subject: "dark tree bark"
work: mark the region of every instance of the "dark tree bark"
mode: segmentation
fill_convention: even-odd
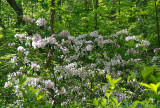
[[[60,8],[58,9],[59,11],[58,15],[59,13],[58,18],[59,22],[60,20],[60,25],[62,22],[62,17],[60,11],[61,9]],[[62,1],[60,0],[58,2],[58,7],[61,7],[62,5]]]
[[[55,0],[51,0],[51,7],[50,20],[51,34],[55,33],[54,32],[54,27],[55,13]]]
[[[86,17],[87,17],[89,10],[88,4],[89,5],[87,0],[84,0],[85,7]],[[88,20],[89,19],[85,20],[85,25],[86,23],[85,27],[88,28],[89,24],[88,26]]]
[[[114,21],[116,18],[116,14],[115,16],[116,12],[115,5],[117,1],[118,0],[112,0],[113,7],[111,11],[111,15],[112,15],[110,18],[111,21]]]
[[[71,4],[72,6],[71,0],[67,0],[68,4],[68,15],[71,15],[70,8]],[[71,31],[71,20],[69,18],[68,23],[68,30]]]
[[[159,29],[159,22],[157,13],[157,9],[156,0],[154,0],[155,10],[155,14],[157,26],[157,30],[158,40],[159,47],[160,46],[160,42]]]
[[[51,4],[50,17],[50,22],[51,32],[50,33],[51,35],[54,34],[54,27],[55,13],[55,0],[51,0]],[[46,60],[45,68],[49,68],[51,64],[51,62],[53,58],[51,55],[47,57]],[[53,51],[49,50],[49,54],[53,53],[51,52]]]
[[[15,1],[16,0],[7,0],[7,1],[12,8],[13,8],[17,15],[17,21],[18,19],[17,23],[18,25],[22,23],[23,23],[22,16],[23,18],[23,11],[21,7],[19,7]]]
[[[133,6],[133,2],[136,0],[131,0],[131,4],[132,3],[130,7],[130,13],[129,22],[135,22],[136,20],[136,16],[135,18],[134,14],[132,10]]]
[[[2,6],[1,8],[2,4],[2,1],[0,0],[0,25],[4,30],[5,28],[5,27],[2,22],[1,15],[2,17],[1,12]]]
[[[119,1],[119,16],[120,14],[120,4],[121,6],[120,0]]]
[[[85,11],[88,11],[88,1],[86,0],[84,0],[85,6]]]
[[[2,19],[0,17],[0,25],[4,30],[5,28],[5,27],[2,22]]]

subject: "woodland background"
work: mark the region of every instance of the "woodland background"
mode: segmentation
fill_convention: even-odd
[[[13,91],[9,88],[4,88],[5,82],[7,82],[7,76],[15,71],[15,67],[13,67],[10,60],[16,52],[15,49],[8,47],[8,43],[15,41],[14,36],[17,33],[25,32],[28,35],[32,35],[37,34],[37,28],[31,24],[23,20],[24,16],[29,17],[36,20],[40,18],[44,18],[47,22],[46,27],[49,27],[49,31],[43,29],[43,27],[39,27],[40,31],[38,31],[40,33],[43,35],[48,35],[57,34],[64,30],[69,31],[71,36],[77,37],[83,34],[88,34],[95,30],[103,36],[111,36],[121,30],[126,30],[130,33],[129,36],[136,36],[143,40],[147,40],[151,43],[147,50],[144,50],[143,54],[139,57],[143,59],[142,67],[139,72],[140,72],[147,68],[145,66],[152,66],[155,64],[148,61],[148,59],[154,57],[154,49],[159,47],[160,43],[159,32],[160,6],[159,0],[0,0],[0,107],[5,107],[13,103],[17,98],[13,93]],[[146,77],[150,74],[154,75],[158,79],[155,81],[149,80],[147,81],[143,76],[138,74],[136,78],[138,82],[153,83],[159,83],[157,73],[159,73],[159,69],[154,69],[145,76]],[[95,107],[99,105],[104,108],[104,106],[100,104],[97,105],[97,100],[95,99],[101,97],[90,97],[91,100],[93,100],[94,105],[90,107]],[[145,100],[143,95],[141,99],[133,97],[134,101],[138,100],[140,101]],[[156,105],[158,105],[153,107],[158,107],[159,102],[159,98],[156,97]],[[131,106],[133,103],[128,101],[127,107]],[[78,104],[80,105],[88,107],[86,102],[85,104]],[[157,61],[157,66],[159,66],[159,61]],[[149,102],[149,106],[150,104],[154,105],[155,104]],[[67,108],[73,107],[73,104]],[[140,92],[136,94],[139,96]],[[148,98],[149,100],[150,94]],[[57,105],[59,104],[57,101]],[[122,102],[123,104],[126,102]],[[148,68],[149,69],[153,67]]]

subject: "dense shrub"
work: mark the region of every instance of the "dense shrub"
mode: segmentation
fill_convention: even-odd
[[[16,50],[16,55],[10,60],[16,71],[12,72],[8,75],[8,82],[5,83],[4,87],[10,87],[14,92],[18,99],[13,104],[7,106],[18,107],[42,107],[46,108],[51,107],[104,107],[134,107],[144,105],[152,106],[154,102],[158,103],[159,101],[158,95],[159,79],[159,76],[153,72],[158,70],[156,66],[147,68],[144,57],[148,56],[148,47],[150,44],[147,40],[142,40],[140,36],[130,36],[130,33],[126,30],[122,30],[110,36],[101,36],[98,31],[94,31],[89,34],[85,34],[77,36],[71,36],[69,32],[63,31],[58,34],[53,34],[49,36],[49,29],[44,18],[41,18],[36,21],[25,16],[24,19],[27,23],[22,32],[15,34],[15,41],[8,45]],[[156,91],[155,97],[144,99],[144,94],[149,92],[144,92],[142,85],[152,89],[152,87],[148,86],[144,83],[139,83],[143,81],[147,83],[157,83],[156,88],[151,91]],[[152,58],[146,58],[151,64],[156,63],[159,58],[157,55]],[[153,73],[151,81],[146,82],[146,78]],[[158,54],[160,50],[157,48],[154,53]],[[31,31],[29,27],[33,28]],[[153,82],[154,79],[158,79],[157,80]],[[156,101],[149,101],[155,99]]]

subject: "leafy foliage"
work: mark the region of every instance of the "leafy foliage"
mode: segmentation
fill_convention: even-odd
[[[8,4],[5,0],[1,0],[0,5],[0,26],[3,26],[0,29],[0,55],[0,67],[2,71],[0,74],[1,82],[0,107],[37,107],[48,108],[55,107],[59,108],[63,107],[72,108],[93,107],[114,108],[123,107],[132,108],[141,107],[150,108],[159,107],[160,100],[159,95],[160,78],[159,65],[160,58],[159,55],[160,49],[158,45],[157,32],[155,16],[155,6],[153,0],[144,0],[140,1],[136,0],[111,0],[106,2],[105,0],[98,0],[55,0],[55,7],[51,7],[50,0],[15,0],[18,6],[22,7],[24,16],[22,17],[25,24],[16,25],[17,20],[17,16],[13,9]],[[55,9],[56,11],[54,18],[54,28],[55,34],[51,34],[50,21],[50,9]],[[157,0],[157,9],[159,12],[159,0]],[[147,90],[143,88],[147,86]],[[11,95],[11,98],[6,95]]]

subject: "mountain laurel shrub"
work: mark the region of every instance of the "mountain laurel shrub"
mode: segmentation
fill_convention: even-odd
[[[52,107],[69,107],[73,108],[78,107],[114,107],[124,107],[122,106],[130,107],[135,106],[139,103],[141,104],[139,96],[141,96],[144,92],[143,88],[138,83],[139,80],[136,78],[142,78],[139,74],[142,69],[142,65],[144,62],[142,57],[147,55],[147,49],[150,44],[147,40],[143,40],[138,36],[130,36],[130,33],[126,30],[122,30],[110,36],[101,36],[98,31],[94,31],[89,34],[84,34],[77,36],[72,36],[68,31],[62,30],[59,34],[55,34],[49,35],[50,27],[47,27],[47,23],[43,17],[37,20],[24,16],[24,20],[26,24],[20,33],[15,34],[13,43],[9,43],[9,47],[13,48],[16,53],[11,60],[11,63],[16,70],[8,75],[8,80],[3,87],[7,88],[10,87],[12,91],[13,91],[17,98],[13,104],[7,106],[14,107],[22,107],[26,108],[35,107],[47,108]],[[147,101],[149,105],[151,101]],[[144,74],[141,76],[144,77]],[[141,83],[141,85],[145,85]]]

